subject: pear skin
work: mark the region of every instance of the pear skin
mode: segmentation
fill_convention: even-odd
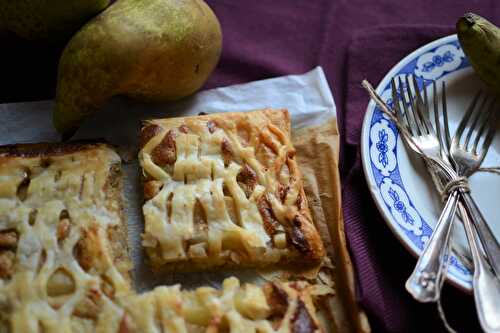
[[[206,3],[201,0],[119,0],[89,22],[70,40],[63,53],[59,63],[56,102],[53,118],[54,127],[64,136],[68,137],[78,128],[87,116],[99,110],[107,100],[113,96],[120,95],[128,96],[146,102],[155,102],[176,100],[192,94],[200,88],[214,69],[219,59],[222,46],[222,34],[218,20]]]
[[[472,13],[468,13],[458,20],[456,26],[458,38],[465,53],[475,71],[481,79],[496,95],[500,95],[500,29],[496,26],[482,17]]]
[[[51,41],[52,42],[65,41],[90,19],[103,10],[110,4],[110,0],[0,0],[0,26],[1,26],[23,38],[31,40]]]

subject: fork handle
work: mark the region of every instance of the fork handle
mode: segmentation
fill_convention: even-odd
[[[496,275],[500,277],[500,246],[497,240],[474,200],[469,192],[461,191],[461,195],[465,204],[478,235],[487,258]]]
[[[479,240],[476,231],[464,207],[460,204],[460,210],[464,227],[473,259],[474,265],[473,287],[474,293],[474,297],[478,315],[481,326],[486,333],[500,333],[500,281],[496,276],[491,267],[481,253]]]
[[[417,300],[421,302],[434,302],[439,299],[440,293],[447,267],[449,250],[450,244],[449,240],[453,220],[454,220],[458,202],[459,194],[458,190],[452,192],[449,196],[442,212],[431,236],[428,242],[418,260],[415,268],[413,272],[406,282],[405,286],[408,292]]]

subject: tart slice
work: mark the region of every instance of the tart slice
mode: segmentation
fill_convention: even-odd
[[[329,287],[318,285],[312,285],[304,281],[289,282],[285,283],[277,282],[270,282],[261,287],[251,284],[240,285],[238,280],[234,277],[225,279],[221,290],[208,287],[203,287],[190,291],[182,290],[179,285],[167,287],[162,286],[144,294],[128,296],[120,301],[124,314],[120,321],[118,316],[109,321],[119,321],[121,332],[163,332],[174,333],[209,332],[272,333],[276,332],[289,333],[321,333],[325,332],[319,320],[315,303],[320,303],[321,297],[333,292]]]
[[[202,270],[221,266],[260,267],[281,262],[294,262],[300,260],[304,264],[313,264],[318,262],[325,252],[318,233],[313,223],[303,188],[301,175],[294,157],[295,151],[290,138],[290,119],[287,110],[266,109],[252,112],[215,114],[191,117],[151,120],[145,122],[140,135],[141,147],[139,158],[143,173],[145,203],[143,207],[145,230],[142,243],[155,269],[165,268],[169,270]]]
[[[121,173],[120,158],[108,145],[99,143],[69,143],[65,144],[36,144],[5,146],[0,147],[0,331],[23,332],[49,332],[92,331],[103,304],[113,301],[117,296],[130,294],[129,271],[131,267],[127,249],[126,227],[122,213]]]

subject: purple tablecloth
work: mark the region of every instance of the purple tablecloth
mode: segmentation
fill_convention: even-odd
[[[496,0],[430,0],[408,1],[370,0],[251,0],[208,0],[220,20],[224,34],[224,47],[220,65],[205,87],[209,88],[288,74],[305,72],[319,64],[325,71],[337,104],[341,133],[341,172],[343,184],[343,204],[347,236],[358,279],[358,298],[368,314],[375,332],[443,332],[444,328],[440,322],[434,305],[423,305],[413,301],[404,290],[404,282],[411,272],[415,261],[389,230],[374,205],[367,188],[360,163],[359,141],[361,125],[368,98],[358,83],[366,77],[375,85],[395,63],[409,52],[428,42],[453,32],[456,19],[466,11],[473,11],[500,23],[500,3]],[[0,68],[2,75],[0,102],[40,99],[53,97],[58,48],[42,47],[19,41],[15,38],[0,34],[3,48],[0,53]],[[449,286],[445,286],[443,304],[452,325],[462,332],[480,332],[471,297]]]

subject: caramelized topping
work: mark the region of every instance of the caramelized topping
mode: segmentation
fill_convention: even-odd
[[[68,218],[64,218],[60,220],[57,229],[57,240],[60,241],[64,240],[69,235],[70,229],[70,221]]]
[[[274,283],[269,283],[264,286],[264,293],[265,291],[267,301],[270,306],[271,310],[273,316],[279,317],[283,317],[287,310],[289,305],[288,296],[286,292],[280,288]]]
[[[92,319],[97,319],[100,309],[99,304],[102,296],[98,290],[94,289],[90,289],[85,296],[76,306],[73,312],[74,315],[80,317]]]
[[[47,258],[47,253],[45,249],[42,249],[38,262],[37,269],[38,273],[41,270],[45,263]]]
[[[29,225],[33,226],[35,224],[37,215],[38,213],[37,209],[34,209],[30,211],[28,221]]]
[[[174,164],[176,160],[175,132],[171,129],[165,136],[159,145],[154,148],[152,152],[152,158],[154,163],[160,166],[164,166]]]
[[[217,126],[214,121],[209,120],[207,123],[207,127],[210,133],[214,133],[216,131],[217,127]]]
[[[150,181],[146,181],[144,184],[144,198],[145,200],[149,200],[156,196],[161,190],[163,187],[163,183],[160,181],[152,180]]]
[[[296,204],[298,208],[299,211],[304,211],[302,210],[306,209],[306,200],[302,191],[300,191],[297,197]]]
[[[246,163],[238,174],[236,179],[239,184],[245,193],[248,199],[249,198],[253,192],[255,187],[257,184],[257,176],[254,170],[250,168]]]
[[[129,322],[128,315],[125,313],[123,316],[122,320],[121,320],[118,333],[130,333],[129,326]]]
[[[172,207],[172,202],[174,194],[172,191],[168,196],[166,203],[166,207],[168,216],[168,221],[171,222],[171,218],[173,210]]]
[[[57,227],[56,234],[58,242],[60,242],[66,238],[69,234],[70,230],[70,223],[71,225],[69,214],[67,210],[62,210],[59,216],[59,222]]]
[[[141,130],[140,141],[140,147],[141,149],[155,136],[162,132],[163,128],[158,125],[154,124],[150,124],[145,127]]]
[[[224,138],[221,143],[221,151],[225,166],[229,165],[233,157],[233,152],[231,146],[229,142],[226,138]]]
[[[17,196],[21,201],[25,201],[27,197],[28,190],[30,183],[30,176],[28,172],[27,174],[26,172],[25,177],[21,183],[19,185],[17,189]]]
[[[223,187],[223,192],[224,196],[231,197],[231,193],[229,189],[228,188],[224,182]]]
[[[297,214],[292,222],[292,229],[290,235],[291,241],[297,250],[303,254],[311,254],[311,248],[302,230],[302,224],[306,222],[301,219],[305,219],[301,215]]]
[[[207,228],[207,218],[205,210],[199,200],[196,200],[194,207],[193,216],[195,226],[203,228]]]
[[[187,125],[183,124],[180,126],[179,127],[179,131],[182,133],[187,134],[189,131],[189,127]]]
[[[267,199],[263,194],[257,204],[260,214],[262,217],[264,225],[264,228],[268,235],[272,235],[276,233],[276,230],[280,227],[280,223],[276,218],[273,212],[272,208]]]
[[[285,200],[287,195],[290,188],[288,185],[284,185],[280,183],[279,182],[278,187],[277,194],[279,199],[280,199],[283,204]]]
[[[15,254],[13,251],[7,250],[3,250],[5,251],[0,251],[0,279],[10,279],[14,273],[14,266]]]
[[[8,230],[0,232],[0,248],[13,248],[17,245],[18,237],[17,232],[13,230]]]
[[[18,235],[16,231],[12,230],[6,230],[0,232],[0,279],[10,279],[14,273],[15,249],[17,245],[18,239]]]
[[[99,272],[100,267],[99,263],[103,258],[104,253],[102,247],[101,241],[99,238],[97,226],[93,225],[88,228],[82,230],[82,237],[78,242],[75,247],[75,256],[78,262],[82,268],[86,271],[88,271],[92,268],[97,269]]]

